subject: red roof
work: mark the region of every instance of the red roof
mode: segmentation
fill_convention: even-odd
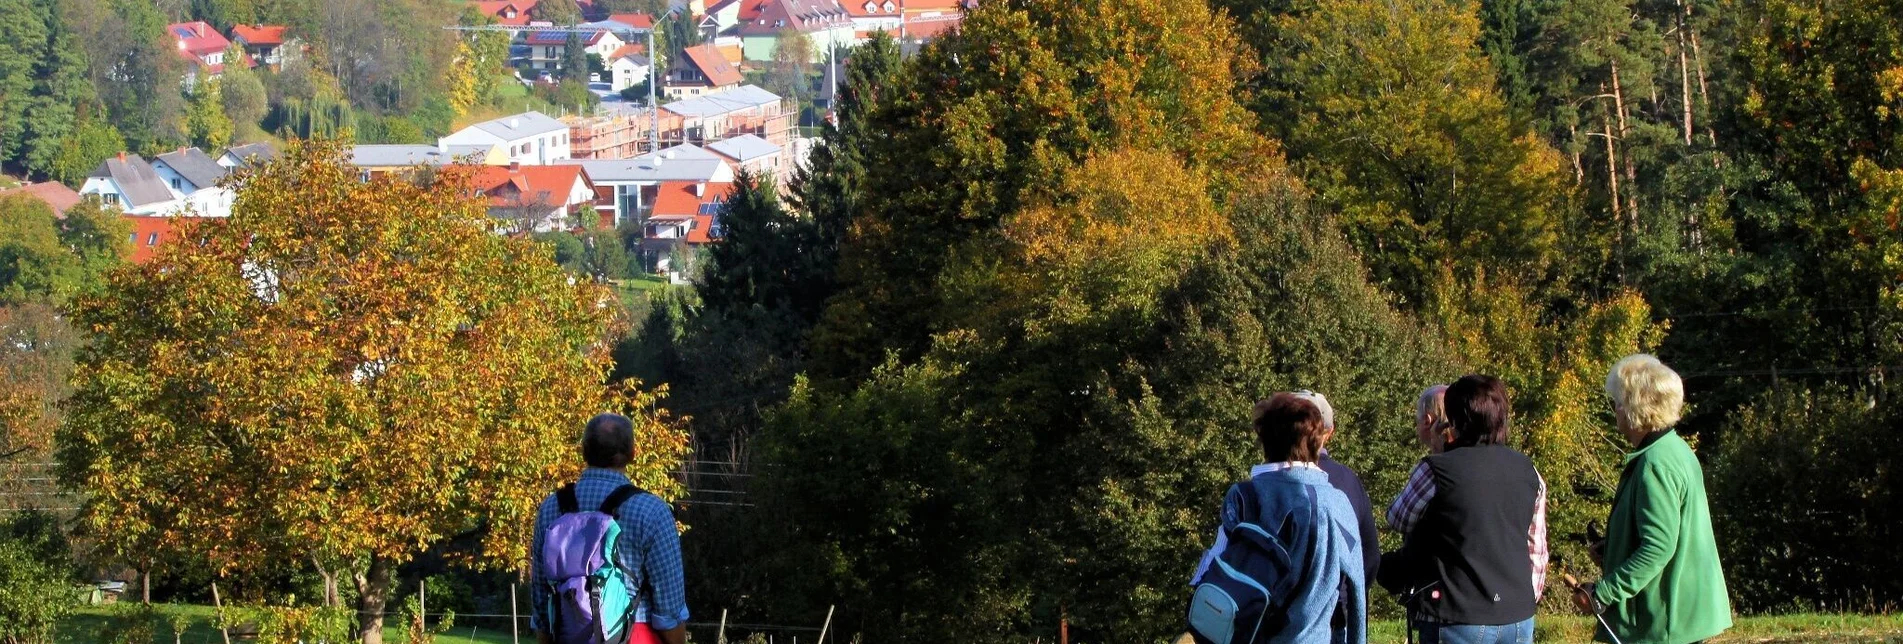
[[[178,43],[178,49],[195,57],[202,57],[209,54],[222,52],[229,48],[231,42],[204,21],[170,24],[167,29]]]
[[[616,60],[633,55],[646,55],[646,49],[645,44],[641,43],[631,43],[622,46],[610,54],[606,59],[610,61]]]
[[[841,0],[842,7],[850,14],[855,17],[897,17],[901,11],[899,0]]]
[[[635,28],[644,29],[652,28],[653,24],[652,18],[648,14],[642,13],[627,13],[623,14],[611,14],[607,20],[621,23]]]
[[[506,207],[541,202],[553,207],[573,205],[570,200],[577,180],[585,183],[591,196],[593,187],[579,165],[515,165],[511,166],[479,166],[474,169],[472,185],[488,197],[492,207]],[[585,198],[581,203],[592,203],[591,199]]]
[[[660,184],[651,217],[692,217],[694,222],[686,240],[688,244],[705,244],[713,240],[709,235],[713,222],[713,207],[723,202],[732,191],[733,183],[705,183],[685,181],[667,181]],[[701,195],[695,193],[697,186],[703,186]]]
[[[683,49],[685,59],[700,70],[701,74],[708,79],[709,84],[715,87],[740,84],[744,80],[738,69],[731,63],[711,43]]]
[[[914,17],[907,18],[905,22],[904,37],[922,40],[929,40],[940,36],[955,29],[962,23],[963,15],[958,13],[924,18]],[[895,38],[901,35],[898,29],[888,30]]]
[[[288,27],[280,25],[236,25],[231,28],[231,38],[244,41],[247,45],[264,46],[283,45]]]
[[[49,205],[57,215],[63,216],[64,212],[80,202],[81,198],[79,194],[65,185],[55,182],[42,182],[0,190],[0,197],[22,195],[38,199]]]
[[[480,0],[474,3],[481,13],[495,18],[501,24],[511,26],[526,26],[530,21],[529,11],[537,4],[539,0]]]
[[[766,0],[759,7],[757,15],[750,19],[745,19],[746,4],[742,8],[743,19],[739,26],[739,34],[744,35],[774,35],[786,28],[805,33],[812,33],[850,22],[851,17],[835,0]]]
[[[132,225],[129,241],[133,249],[127,258],[134,262],[144,262],[154,258],[158,245],[170,242],[176,235],[169,216],[137,216],[127,215],[123,217]]]

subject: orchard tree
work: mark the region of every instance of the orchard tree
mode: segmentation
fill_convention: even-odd
[[[109,554],[138,559],[156,553],[228,578],[274,573],[286,562],[314,562],[321,576],[354,580],[361,641],[379,644],[398,565],[432,549],[454,543],[479,544],[450,554],[477,568],[522,569],[539,499],[580,469],[574,450],[578,429],[591,414],[616,409],[639,419],[640,453],[631,474],[636,483],[670,498],[680,489],[671,477],[686,441],[653,408],[657,396],[606,379],[618,312],[612,293],[590,282],[569,279],[537,242],[491,234],[484,203],[471,196],[468,172],[452,167],[427,184],[388,177],[362,182],[336,142],[293,142],[279,160],[238,176],[232,217],[189,221],[153,261],[114,273],[104,294],[83,301],[76,316],[92,340],[81,356],[69,421],[58,438],[62,479],[88,497],[80,523]]]

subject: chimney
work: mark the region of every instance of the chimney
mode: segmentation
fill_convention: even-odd
[[[124,151],[120,151],[117,156],[118,160],[122,162],[126,161],[127,156]]]
[[[706,187],[705,182],[697,182],[694,187],[694,192],[697,197],[705,197]]]
[[[522,164],[518,161],[514,161],[512,160],[508,167],[511,172],[519,172]]]

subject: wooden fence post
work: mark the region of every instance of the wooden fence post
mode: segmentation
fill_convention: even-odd
[[[511,596],[511,621],[512,643],[519,644],[520,638],[517,592],[517,584],[512,582],[510,586]]]
[[[213,580],[211,587],[216,613],[220,631],[224,644],[230,644],[230,636],[226,621],[221,598],[217,583]]]

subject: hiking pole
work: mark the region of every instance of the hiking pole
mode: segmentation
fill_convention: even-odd
[[[1596,606],[1597,601],[1591,598],[1591,593],[1586,590],[1585,586],[1570,574],[1563,574],[1563,583],[1575,593],[1588,592],[1589,611],[1595,618],[1597,622],[1614,644],[1623,644],[1603,616],[1604,611]]]

